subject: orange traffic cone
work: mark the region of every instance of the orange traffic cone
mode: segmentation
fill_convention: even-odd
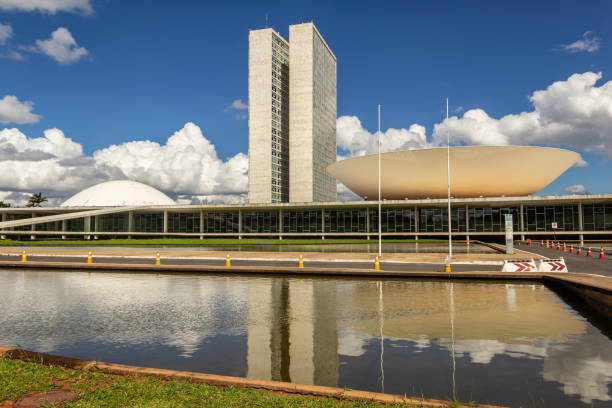
[[[540,247],[544,247],[543,239],[542,241],[541,239],[541,243]]]
[[[300,253],[298,264],[298,268],[302,268],[304,267],[303,258],[303,257]]]
[[[546,248],[550,248],[549,244],[549,240],[547,238],[546,244]]]
[[[574,253],[574,248],[572,243],[570,246],[570,252],[569,250],[570,253]]]
[[[600,259],[605,259],[605,255],[603,247],[601,247],[600,252],[599,260]]]
[[[577,250],[576,254],[578,255],[582,255],[582,250],[580,244],[577,249]]]
[[[559,250],[560,252],[561,248],[560,242],[557,242],[557,250]]]
[[[374,269],[376,270],[380,270],[380,267],[379,258],[377,255],[375,259]]]
[[[591,247],[589,247],[586,255],[588,257],[592,257],[592,254]]]
[[[563,252],[566,253],[567,251],[566,243],[564,241],[563,248]]]
[[[226,256],[225,266],[227,267],[231,266],[231,262],[229,253],[227,253]]]
[[[532,245],[531,240],[529,237],[527,240],[527,245],[530,246]]]

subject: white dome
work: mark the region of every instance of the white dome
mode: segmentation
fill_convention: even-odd
[[[64,207],[79,207],[90,206],[95,207],[118,206],[162,205],[175,205],[176,203],[164,193],[148,185],[138,182],[126,180],[104,182],[87,188],[79,192],[68,199],[59,206]]]

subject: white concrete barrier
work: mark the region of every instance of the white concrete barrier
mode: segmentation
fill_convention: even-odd
[[[502,268],[502,272],[535,272],[537,269],[535,261],[532,259],[530,260],[505,260]]]
[[[566,264],[562,256],[561,258],[557,259],[540,259],[538,266],[538,272],[568,272]]]

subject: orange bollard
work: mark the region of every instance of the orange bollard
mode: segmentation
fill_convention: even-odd
[[[586,255],[588,257],[592,257],[592,254],[591,247],[589,247]]]
[[[600,254],[599,259],[605,259],[605,255],[603,247],[601,247],[600,250]]]

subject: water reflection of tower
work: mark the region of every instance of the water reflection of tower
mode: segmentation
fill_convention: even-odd
[[[283,278],[256,279],[249,283],[248,296],[247,359],[248,370],[246,376],[251,378],[281,380],[301,383],[327,385],[338,385],[338,342],[336,308],[337,290],[336,285],[330,285],[324,280],[303,280]]]

